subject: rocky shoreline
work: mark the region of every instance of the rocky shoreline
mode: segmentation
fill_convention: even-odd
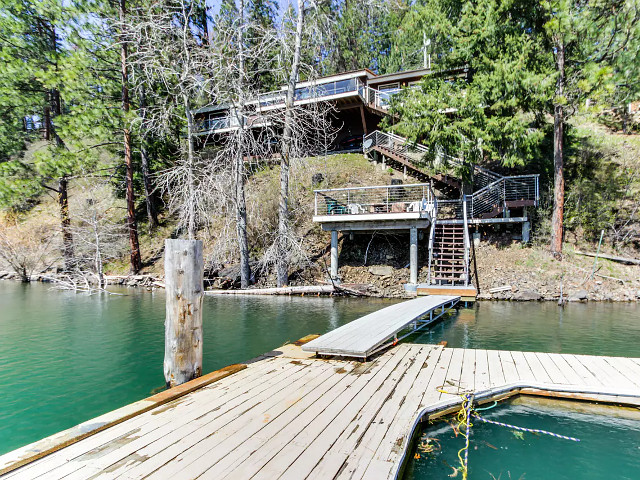
[[[405,290],[402,284],[393,284],[396,274],[395,270],[371,268],[361,275],[374,282],[355,283],[351,282],[341,284],[362,296],[381,298],[411,298],[412,295]],[[550,286],[542,282],[537,287],[528,279],[526,289],[515,286],[488,287],[477,296],[478,301],[550,301],[559,302],[560,294],[556,292],[556,286]],[[564,302],[640,302],[640,288],[618,288],[612,291],[600,281],[596,281],[588,288],[567,289],[562,296]],[[105,275],[105,279],[108,285],[114,285],[149,289],[164,288],[163,279],[156,276],[140,274],[142,275]],[[32,275],[30,281],[50,283],[54,281],[55,274],[47,273]],[[20,276],[11,271],[0,271],[0,280],[21,281]],[[397,276],[404,276],[404,272],[398,271]],[[380,280],[375,280],[376,275]]]

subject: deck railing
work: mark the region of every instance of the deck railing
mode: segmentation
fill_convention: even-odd
[[[356,78],[351,78],[325,83],[316,83],[303,87],[296,88],[294,95],[294,102],[332,96],[350,92],[357,93],[361,96],[365,96],[364,89],[366,88],[360,79]],[[284,104],[286,100],[286,91],[280,90],[257,95],[259,107],[268,107],[276,105]]]
[[[539,199],[539,175],[527,175],[504,177],[467,196],[467,218],[473,219],[496,216],[510,207],[533,205],[537,206]],[[438,200],[439,219],[457,219],[462,220],[464,216],[462,198],[452,200]]]
[[[361,187],[315,190],[315,205],[314,216],[337,215],[355,215],[393,213],[413,213],[426,212],[433,218],[436,206],[436,200],[429,184],[410,184],[406,185],[396,185]]]

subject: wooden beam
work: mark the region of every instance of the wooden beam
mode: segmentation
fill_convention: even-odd
[[[366,123],[366,119],[363,105],[360,105],[359,111],[360,110],[361,117],[363,128],[364,134],[367,135],[368,133],[368,131]]]
[[[605,254],[600,253],[598,254],[591,252],[587,252],[575,251],[575,254],[585,256],[602,258],[608,260],[624,264],[633,265],[640,265],[640,260],[635,259],[627,257],[622,257]]]

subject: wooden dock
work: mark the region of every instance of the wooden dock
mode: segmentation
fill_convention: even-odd
[[[302,349],[306,351],[324,355],[332,355],[361,358],[365,359],[402,338],[397,335],[409,327],[411,328],[404,336],[429,325],[449,309],[454,307],[461,298],[456,296],[433,295],[426,297],[422,297],[398,303],[366,315],[336,329],[304,345]]]
[[[367,363],[343,359],[316,359],[296,345],[288,345],[248,363],[246,367],[174,400],[101,431],[67,446],[5,474],[1,479],[141,479],[250,479],[396,479],[418,420],[443,409],[458,407],[461,391],[474,390],[478,400],[523,393],[616,402],[640,405],[640,359],[447,348],[431,345],[400,344]],[[0,472],[7,471],[17,464],[38,457],[39,443],[0,456]]]

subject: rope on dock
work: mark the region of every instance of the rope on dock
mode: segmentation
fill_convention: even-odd
[[[473,417],[483,422],[496,425],[501,426],[515,430],[520,431],[532,433],[536,433],[548,435],[553,437],[572,441],[576,442],[580,442],[580,439],[573,437],[561,435],[556,433],[539,429],[532,429],[513,425],[495,421],[486,419],[482,417],[476,413],[473,413]]]

